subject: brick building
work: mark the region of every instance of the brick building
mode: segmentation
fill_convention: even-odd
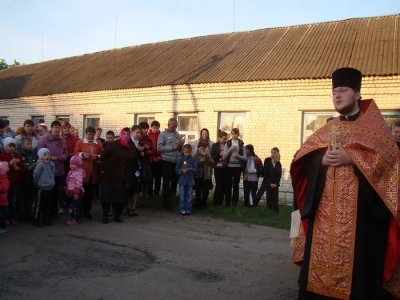
[[[239,127],[245,142],[253,144],[257,154],[263,158],[269,155],[269,150],[274,146],[279,147],[284,171],[280,198],[288,200],[292,198],[288,169],[293,155],[307,136],[324,124],[327,118],[336,115],[331,102],[331,72],[337,68],[347,66],[359,68],[364,75],[361,93],[364,99],[374,98],[382,111],[389,126],[400,117],[400,14],[380,17],[365,18],[225,34],[162,42],[100,52],[11,68],[0,72],[0,117],[8,118],[14,128],[21,125],[25,119],[44,118],[48,124],[58,116],[66,119],[82,133],[87,125],[100,125],[103,129],[115,131],[143,120],[151,121],[156,118],[164,128],[170,117],[178,117],[178,130],[190,141],[197,138],[201,128],[208,128],[214,141],[218,128],[228,131],[233,127]]]

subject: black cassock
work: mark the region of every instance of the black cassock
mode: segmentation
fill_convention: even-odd
[[[390,212],[382,200],[356,166],[354,166],[355,172],[359,179],[358,204],[357,215],[355,248],[351,295],[351,300],[386,300],[391,298],[391,294],[382,288],[382,281],[386,248],[388,231],[390,220]],[[316,151],[306,155],[303,159],[302,164],[307,171],[308,184],[306,188],[305,201],[302,213],[302,219],[308,219],[308,224],[303,265],[300,272],[299,279],[299,291],[298,300],[311,300],[334,299],[334,298],[319,295],[307,291],[308,273],[315,214],[321,198],[325,182],[327,167],[322,167],[322,162],[323,154]]]

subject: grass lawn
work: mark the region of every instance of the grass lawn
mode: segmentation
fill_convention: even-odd
[[[193,207],[193,215],[197,216],[219,218],[228,221],[252,224],[271,227],[288,230],[290,229],[292,206],[280,205],[280,209],[279,213],[268,210],[264,203],[260,203],[256,208],[246,208],[241,200],[236,208],[225,208],[224,204],[220,206],[213,206],[211,199],[209,199],[207,207],[205,210],[197,210]],[[150,206],[154,209],[162,209],[162,199],[160,196],[159,198],[150,200]],[[173,206],[174,210],[170,213],[177,213],[178,209],[178,197],[172,197]],[[139,199],[139,204],[140,203],[140,196]],[[193,197],[193,203],[195,201]]]

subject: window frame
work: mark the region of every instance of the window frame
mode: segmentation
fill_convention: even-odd
[[[94,119],[97,118],[99,119],[98,124],[97,126],[94,126],[95,128],[100,127],[101,115],[99,114],[87,114],[89,115],[84,115],[83,118],[83,131],[85,131],[88,126],[87,123],[87,119],[89,118],[90,120],[90,118]]]
[[[392,131],[393,124],[397,121],[400,121],[400,110],[384,110],[386,111],[381,111],[381,113],[383,117],[384,118],[386,123],[391,131]],[[385,117],[389,117],[391,116],[397,116],[396,120],[392,123],[391,124],[386,121]]]
[[[328,111],[320,111],[316,112],[310,111],[303,111],[302,114],[301,138],[301,144],[303,144],[309,136],[310,136],[314,133],[320,128],[323,126],[319,127],[313,131],[310,135],[306,136],[306,130],[307,124],[305,124],[306,118],[306,116],[311,115],[311,116],[314,115],[319,116],[317,115],[323,116],[328,115],[331,117],[337,117],[338,115],[339,114],[335,111],[331,111],[327,110]],[[328,116],[327,120],[329,118]]]
[[[37,121],[41,119],[43,119],[45,124],[46,124],[45,116],[41,115],[31,115],[30,117],[33,123],[36,125]]]
[[[178,112],[175,116],[178,126],[177,130],[179,133],[181,138],[185,137],[185,144],[187,144],[187,143],[191,144],[199,138],[199,131],[198,127],[199,117],[197,113],[185,113],[179,114]],[[190,131],[181,131],[179,127],[179,118],[182,117],[196,117],[197,120],[196,125],[196,130]],[[194,135],[194,139],[189,139],[189,135]]]
[[[233,128],[239,128],[239,130],[240,134],[239,133],[239,138],[244,141],[245,135],[246,113],[247,112],[242,111],[232,112],[228,112],[221,111],[218,115],[218,129],[222,130],[227,132],[228,141],[231,137],[231,131]],[[239,126],[230,128],[229,130],[223,130],[222,127],[222,120],[223,116],[232,116],[236,117],[239,116],[243,116],[244,118],[243,123],[241,126],[243,128],[240,128],[239,127]]]
[[[152,121],[156,120],[155,114],[135,114],[134,121],[134,125],[139,125],[140,121],[138,120],[141,118],[145,118],[149,119],[153,118],[154,120]],[[147,120],[146,122],[149,124],[149,128],[151,124],[152,123]]]
[[[71,116],[69,115],[56,115],[55,118],[56,121],[58,118],[62,118],[65,122],[71,123],[70,120],[71,120]],[[64,120],[67,119],[69,120]]]

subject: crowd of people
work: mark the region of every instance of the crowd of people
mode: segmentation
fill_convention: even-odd
[[[214,190],[212,204],[235,208],[238,204],[240,179],[243,178],[244,196],[244,205],[248,207],[257,206],[263,194],[267,191],[267,207],[278,212],[278,192],[282,169],[280,162],[279,149],[274,147],[271,152],[271,156],[262,163],[261,159],[255,154],[253,144],[245,145],[239,137],[239,129],[233,128],[231,132],[231,139],[227,139],[228,134],[220,130],[217,143],[211,142],[209,131],[205,128],[201,130],[199,139],[191,144],[186,144],[177,130],[177,119],[171,118],[166,129],[160,133],[160,123],[154,120],[150,125],[145,122],[121,129],[117,136],[111,131],[106,131],[105,140],[101,137],[103,129],[89,126],[85,129],[85,135],[81,138],[71,124],[61,119],[54,120],[48,129],[43,119],[35,123],[31,120],[27,120],[15,132],[11,130],[7,120],[0,120],[0,232],[6,232],[7,226],[16,226],[21,221],[31,221],[36,226],[53,225],[53,221],[61,214],[70,214],[70,219],[66,222],[69,226],[78,224],[81,218],[91,219],[92,203],[95,198],[101,199],[103,212],[102,223],[107,224],[111,215],[118,224],[122,222],[121,216],[124,210],[130,216],[137,216],[138,199],[140,194],[145,207],[151,199],[162,196],[163,208],[172,210],[172,196],[179,196],[179,213],[185,216],[192,214],[192,195],[195,191],[195,207],[199,210],[207,207],[210,191]],[[262,184],[258,190],[258,183],[260,175],[264,177]],[[212,179],[213,175],[215,179],[215,187]]]

